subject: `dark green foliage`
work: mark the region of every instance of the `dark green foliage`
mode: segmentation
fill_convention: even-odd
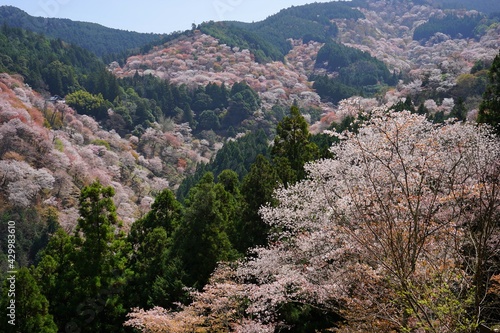
[[[338,30],[336,25],[330,22],[331,19],[340,18],[355,19],[364,18],[364,15],[359,11],[352,8],[350,3],[345,3],[331,2],[329,3],[316,3],[299,6],[293,6],[267,18],[266,20],[249,25],[246,27],[264,37],[274,45],[278,46],[283,55],[287,54],[291,47],[287,40],[288,38],[299,39],[304,38],[321,42],[328,41],[337,36]]]
[[[16,262],[22,267],[27,267],[37,262],[39,253],[47,245],[49,236],[58,229],[57,213],[54,209],[48,208],[42,212],[38,211],[34,208],[16,209],[5,210],[0,217],[0,250],[2,254],[7,253],[7,221],[14,221],[16,224]],[[6,258],[0,257],[0,268],[6,268],[1,271],[3,272],[7,270]]]
[[[223,184],[215,184],[213,173],[206,173],[197,185],[191,189],[185,204],[185,212],[182,223],[177,230],[174,236],[174,242],[172,258],[178,258],[186,275],[184,284],[191,287],[201,288],[205,285],[216,266],[217,262],[235,259],[237,255],[230,240],[230,235],[234,227],[231,217],[235,215],[239,208],[234,196],[224,189]]]
[[[427,109],[424,104],[425,103],[421,103],[418,108],[417,110],[417,114],[421,115],[425,115],[429,113],[428,107]]]
[[[119,96],[120,92],[120,88],[119,81],[114,74],[106,70],[102,70],[98,71],[95,71],[87,75],[84,85],[87,91],[91,93],[96,95],[101,94],[105,100],[112,102]]]
[[[257,62],[267,62],[275,60],[283,60],[283,54],[272,44],[260,35],[249,30],[232,25],[230,22],[211,22],[200,25],[201,32],[212,36],[215,38],[219,39],[220,43],[226,44],[232,47],[236,46],[245,49],[249,49],[255,56]]]
[[[226,128],[239,125],[244,120],[251,116],[253,112],[257,110],[260,106],[260,99],[258,95],[246,82],[242,81],[242,82],[233,84],[230,94],[230,101],[227,113],[223,119],[223,123]]]
[[[371,56],[369,53],[334,42],[327,42],[319,51],[316,60],[315,66],[337,74],[334,77],[325,75],[310,78],[314,81],[313,87],[324,100],[336,103],[341,100],[349,97],[353,95],[372,95],[379,90],[379,86],[385,84],[395,84],[397,78],[391,73],[383,62]]]
[[[407,96],[404,101],[401,100],[399,101],[390,108],[390,110],[393,110],[397,112],[405,111],[409,111],[413,113],[417,113],[416,112],[415,106],[414,106],[410,97],[411,96]]]
[[[324,310],[324,311],[314,305],[297,303],[288,303],[283,305],[279,312],[280,318],[288,325],[292,326],[286,332],[295,333],[322,332],[330,332],[332,327],[335,327],[336,323],[342,320],[341,316],[335,314],[330,311]]]
[[[44,250],[36,270],[36,278],[44,295],[49,300],[49,312],[54,315],[54,321],[62,331],[70,321],[76,309],[74,309],[81,300],[74,292],[77,273],[73,265],[75,261],[75,249],[71,237],[61,227],[51,238],[49,243]]]
[[[413,39],[416,40],[425,40],[431,38],[435,33],[440,32],[449,35],[453,38],[461,37],[462,38],[472,38],[477,37],[475,29],[483,18],[482,15],[469,16],[459,17],[451,14],[441,18],[431,17],[428,22],[417,27],[414,32]]]
[[[0,31],[0,71],[20,74],[25,78],[25,82],[36,89],[46,89],[55,94],[63,96],[80,88],[85,85],[86,77],[92,73],[98,73],[106,70],[104,64],[94,55],[88,51],[76,46],[69,45],[59,40],[49,40],[41,35],[4,25]]]
[[[478,123],[486,123],[494,127],[497,134],[500,134],[500,52],[495,58],[491,67],[488,73],[488,84],[485,92],[483,95],[483,99],[480,105],[478,117]]]
[[[317,22],[308,18],[300,17],[297,12],[292,13],[284,12],[288,9],[269,17],[265,20],[254,24],[248,27],[265,38],[274,45],[276,45],[281,53],[285,55],[290,51],[291,45],[287,40],[288,38],[301,39],[305,36],[307,39],[321,42],[325,42],[337,36],[338,29],[335,23],[326,22]],[[304,35],[307,31],[307,36]]]
[[[339,71],[341,68],[346,67],[359,59],[365,60],[370,58],[369,54],[353,48],[347,47],[335,42],[331,42],[325,44],[318,52],[315,66],[321,68],[325,68],[331,71]]]
[[[221,126],[219,118],[215,112],[211,110],[207,110],[202,112],[198,118],[198,123],[196,129],[199,131],[208,130],[212,130],[216,131],[219,130]]]
[[[304,178],[305,176],[304,164],[317,158],[319,154],[319,150],[315,143],[310,142],[309,126],[297,106],[292,106],[290,116],[284,118],[277,126],[277,132],[271,152],[274,159],[278,159],[282,167],[278,167],[278,172],[291,169],[292,173],[290,179],[288,170],[286,179],[280,178],[285,185]]]
[[[127,310],[123,306],[122,288],[125,282],[127,258],[123,232],[115,230],[119,223],[116,216],[116,209],[112,200],[115,191],[110,187],[103,187],[98,181],[82,189],[79,202],[80,206],[80,216],[74,236],[67,235],[64,231],[60,230],[53,236],[44,252],[37,269],[37,278],[42,287],[44,294],[50,302],[50,311],[55,317],[55,321],[61,331],[77,327],[83,332],[102,332],[111,330],[118,332]]]
[[[82,262],[86,263],[85,270],[89,270],[89,277],[99,273],[111,252],[110,244],[115,239],[114,228],[118,223],[115,206],[112,199],[115,190],[111,187],[103,187],[99,182],[95,182],[89,186],[83,188],[80,195],[79,204],[79,210],[80,216],[75,234],[75,242],[79,248],[82,254]]]
[[[117,113],[121,115],[125,121],[128,129],[134,129],[138,126],[142,126],[145,128],[149,127],[157,118],[161,112],[154,100],[140,97],[134,89],[130,88],[121,92],[115,102],[116,106],[114,109]]]
[[[163,190],[156,198],[149,213],[144,217],[138,220],[132,225],[127,241],[134,250],[131,257],[129,266],[131,273],[126,286],[127,303],[128,307],[136,307],[149,308],[156,305],[169,308],[173,306],[173,302],[180,301],[185,298],[185,293],[182,289],[183,285],[181,281],[183,277],[178,261],[168,261],[167,257],[172,245],[172,238],[181,221],[183,209],[170,190]]]
[[[191,90],[184,85],[176,86],[150,75],[142,76],[137,74],[133,77],[123,79],[118,82],[125,90],[125,94],[121,93],[115,101],[115,109],[125,121],[130,131],[139,124],[146,127],[153,121],[157,120],[157,113],[173,119],[178,122],[187,122],[195,129],[195,133],[211,130],[224,133],[231,126],[238,127],[242,121],[249,118],[260,106],[260,100],[257,93],[245,82],[235,83],[229,91],[224,84],[220,85],[211,82],[206,86]],[[138,116],[138,112],[143,110],[142,116]]]
[[[0,306],[2,315],[2,320],[0,320],[0,331],[7,333],[15,333],[19,332],[26,333],[54,333],[58,332],[57,327],[53,320],[52,316],[49,312],[48,302],[45,296],[42,294],[39,286],[28,268],[25,267],[18,270],[16,274],[8,275],[2,279],[2,285]],[[8,315],[10,310],[6,309],[11,306],[10,299],[15,300],[15,311],[14,325],[9,324],[8,320],[13,320]],[[15,295],[11,296],[8,295],[10,282],[7,278],[11,278],[15,277],[14,283],[15,287]]]
[[[459,97],[450,113],[449,117],[451,118],[455,118],[459,121],[465,121],[467,118],[467,110],[464,104],[464,100],[460,97]]]
[[[241,222],[238,228],[239,239],[237,243],[237,248],[241,253],[245,253],[249,248],[257,246],[262,246],[267,244],[267,237],[270,227],[265,224],[258,213],[260,207],[267,204],[274,205],[276,200],[272,197],[274,191],[281,182],[275,170],[269,161],[262,155],[258,155],[255,161],[252,165],[248,174],[244,177],[241,188],[241,192],[244,199],[244,204]]]
[[[470,10],[474,9],[484,13],[490,14],[496,12],[500,12],[500,3],[496,0],[476,0],[472,1],[468,0],[432,0],[431,3],[435,5],[443,8],[460,9],[464,8]]]
[[[355,95],[360,95],[360,91],[357,89],[344,84],[339,81],[340,80],[330,78],[326,75],[320,76],[314,78],[313,88],[321,97],[325,101],[334,103],[338,103],[340,100],[348,98]]]
[[[311,135],[310,140],[313,143],[317,146],[319,150],[319,154],[318,158],[332,158],[333,156],[331,152],[329,150],[330,148],[333,144],[338,142],[337,138],[330,135],[329,134],[319,133],[320,134]]]
[[[275,17],[279,17],[284,15],[288,15],[294,17],[298,17],[322,24],[326,26],[330,23],[330,20],[342,18],[355,20],[365,18],[365,16],[360,11],[352,8],[357,6],[357,4],[348,2],[331,2],[327,3],[315,3],[298,6],[293,6],[289,8],[281,10],[279,13],[272,16],[268,19]]]
[[[239,179],[243,179],[259,154],[268,156],[268,139],[263,129],[250,133],[234,141],[229,141],[218,151],[216,156],[210,164],[203,164],[198,166],[194,175],[188,176],[184,179],[177,192],[177,197],[182,202],[186,197],[189,191],[202,177],[207,171],[211,172],[217,177],[223,171],[227,169],[235,171],[238,175]]]
[[[222,43],[248,49],[254,54],[257,62],[267,62],[273,60],[282,60],[292,47],[288,41],[289,38],[302,39],[306,42],[313,40],[321,42],[326,42],[337,36],[338,29],[335,23],[329,21],[335,18],[357,19],[365,17],[361,12],[353,8],[356,4],[332,2],[329,3],[317,3],[300,6],[293,6],[267,18],[260,22],[252,23],[230,22],[205,23],[199,26],[201,31],[221,40]]]
[[[68,93],[76,90],[79,86],[74,69],[71,65],[67,65],[62,63],[58,60],[49,63],[47,67],[42,70],[42,76],[47,84],[49,88],[52,93],[57,95],[64,96]]]
[[[10,6],[0,6],[0,25],[5,23],[11,26],[25,29],[80,46],[94,53],[99,56],[112,53],[119,53],[131,49],[140,47],[147,43],[160,39],[162,35],[158,34],[150,34],[133,32],[108,28],[98,24],[92,23],[72,21],[65,19],[34,17],[17,8]]]

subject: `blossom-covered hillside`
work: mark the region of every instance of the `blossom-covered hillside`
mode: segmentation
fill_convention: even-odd
[[[391,5],[392,2],[383,0],[370,3],[368,9],[360,9],[366,17],[355,22],[347,20],[338,20],[340,42],[356,47],[368,52],[387,63],[394,69],[404,72],[410,71],[410,78],[415,79],[421,79],[426,75],[432,75],[431,81],[436,81],[444,90],[453,85],[457,76],[464,73],[468,73],[477,60],[492,60],[498,52],[500,45],[500,25],[496,24],[487,27],[485,33],[479,38],[457,38],[437,32],[431,39],[423,42],[413,40],[413,34],[416,28],[426,22],[432,17],[444,17],[448,12],[467,17],[480,14],[476,11],[468,11],[462,10],[456,11],[437,9],[429,6],[415,5],[411,2],[399,2],[395,5]]]
[[[470,73],[476,63],[490,64],[500,48],[500,25],[484,17],[481,21],[481,32],[474,38],[462,38],[437,32],[430,39],[423,41],[413,39],[415,29],[424,24],[432,17],[441,18],[449,14],[467,18],[481,15],[476,10],[447,10],[412,2],[380,0],[367,2],[366,7],[358,7],[366,18],[356,19],[337,18],[332,20],[339,28],[336,42],[365,51],[385,63],[391,71],[399,75],[400,81],[395,88],[386,89],[377,94],[377,103],[391,106],[409,96],[420,99],[431,114],[442,112],[447,115],[456,103],[460,94],[465,91],[470,95],[463,98],[473,118],[477,108],[485,79],[485,72],[478,71],[473,77]],[[119,77],[150,74],[177,84],[185,84],[192,87],[205,85],[210,82],[229,85],[244,80],[259,94],[265,108],[277,103],[290,104],[297,100],[302,107],[320,107],[324,114],[322,122],[337,118],[334,114],[339,112],[338,106],[322,101],[312,86],[311,75],[326,73],[316,65],[316,56],[324,43],[289,39],[293,47],[283,62],[276,61],[263,64],[255,61],[255,56],[248,50],[226,46],[213,37],[195,31],[194,36],[186,36],[155,48],[147,54],[131,56],[122,68],[115,62],[110,65],[111,70]],[[326,123],[314,128],[322,128],[330,124]],[[336,76],[335,72],[327,75]]]
[[[271,106],[281,100],[297,99],[309,104],[319,104],[319,96],[313,92],[305,70],[300,70],[303,65],[294,66],[277,61],[265,64],[257,63],[253,54],[248,50],[221,44],[214,38],[208,35],[197,32],[191,37],[185,36],[162,47],[156,47],[148,54],[129,57],[126,64],[121,68],[116,61],[109,66],[115,74],[120,77],[134,76],[136,72],[142,75],[153,75],[169,81],[174,84],[185,84],[190,87],[204,86],[209,83],[224,84],[231,86],[236,82],[245,81],[258,93],[266,106]],[[310,64],[314,59],[303,59]],[[317,44],[312,48],[317,49]]]
[[[187,126],[170,124],[157,124],[147,129],[140,139],[134,136],[123,138],[113,131],[106,131],[91,117],[78,114],[64,103],[51,103],[22,82],[19,77],[0,74],[0,199],[2,207],[23,208],[40,205],[55,207],[60,212],[59,219],[62,226],[72,228],[78,219],[78,198],[81,188],[97,179],[103,184],[113,186],[116,192],[114,199],[119,217],[128,225],[148,211],[155,195],[165,188],[174,188],[182,178],[185,172],[191,170],[201,161],[208,161],[212,153],[207,143],[194,140]]]

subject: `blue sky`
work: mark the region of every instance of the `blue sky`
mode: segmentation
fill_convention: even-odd
[[[260,21],[284,8],[294,5],[301,5],[313,2],[330,2],[318,0],[162,0],[143,0],[137,1],[119,0],[0,0],[0,5],[10,5],[15,6],[34,16],[66,18],[79,21],[95,22],[108,27],[141,32],[169,33],[174,31],[190,29],[193,22],[198,24],[205,21],[236,20],[245,22]]]

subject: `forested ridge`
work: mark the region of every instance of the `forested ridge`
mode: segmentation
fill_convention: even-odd
[[[162,35],[156,34],[147,34],[108,28],[98,24],[93,23],[72,21],[68,19],[63,19],[36,17],[31,16],[16,7],[10,6],[0,6],[0,24],[6,24],[12,27],[16,27],[43,34],[51,38],[64,40],[65,42],[77,45],[92,52],[98,56],[103,56],[109,54],[117,54],[132,49],[136,49],[151,41],[160,39]]]
[[[500,17],[466,10],[461,0],[361,1],[320,3],[287,8],[258,23],[205,22],[188,31],[159,36],[107,30],[117,41],[102,49],[107,39],[78,33],[86,26],[98,34],[102,27],[54,19],[46,22],[45,31],[33,29],[37,22],[12,7],[1,7],[23,24],[21,28],[4,23],[0,30],[0,282],[1,332],[339,332],[410,332],[471,333],[500,326],[500,157],[499,124]],[[7,320],[12,297],[10,272],[15,269],[15,327]],[[48,26],[65,27],[76,40],[50,33]],[[15,258],[12,253],[12,229],[15,233]],[[118,42],[130,36],[130,45]],[[488,4],[478,0],[475,9]],[[94,40],[94,48],[83,45]]]

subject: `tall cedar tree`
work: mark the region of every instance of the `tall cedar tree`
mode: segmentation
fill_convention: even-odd
[[[304,167],[305,163],[316,159],[319,154],[319,150],[316,144],[312,143],[310,140],[309,126],[304,117],[302,116],[298,107],[294,105],[290,108],[291,115],[284,118],[277,126],[277,134],[274,140],[274,145],[271,152],[276,164],[279,175],[284,184],[292,183],[305,177],[305,172]]]
[[[496,135],[500,134],[500,52],[495,58],[491,67],[489,71],[488,78],[489,83],[488,84],[485,92],[483,95],[483,100],[480,105],[478,117],[478,123],[486,123],[492,125],[495,129]]]
[[[114,192],[113,187],[104,187],[97,181],[82,189],[79,200],[80,210],[80,215],[74,237],[67,234],[60,228],[51,239],[43,254],[41,261],[37,268],[37,277],[47,298],[51,304],[50,308],[60,331],[99,332],[117,331],[123,321],[125,310],[122,304],[122,287],[125,278],[126,252],[123,233],[114,229],[119,223],[116,213],[116,208],[112,199]]]
[[[233,216],[236,208],[232,195],[225,190],[221,184],[215,184],[213,174],[209,172],[204,175],[200,181],[190,192],[185,205],[185,211],[182,223],[177,230],[174,236],[174,251],[171,259],[179,259],[186,274],[185,285],[200,288],[204,286],[219,261],[226,261],[235,258],[235,251],[230,241],[229,234],[231,229],[229,217]]]
[[[134,250],[130,262],[130,267],[132,274],[127,284],[126,290],[128,307],[143,307],[162,306],[170,308],[178,301],[182,299],[184,292],[180,281],[182,276],[175,263],[164,259],[171,249],[173,235],[180,222],[182,215],[182,207],[170,190],[166,189],[157,196],[150,212],[144,217],[136,221],[132,226],[127,241]]]
[[[270,226],[264,223],[258,212],[259,208],[264,205],[268,204],[272,205],[276,203],[272,196],[275,189],[280,183],[280,181],[276,171],[271,164],[263,155],[259,154],[256,159],[249,172],[242,181],[242,192],[245,202],[242,215],[242,219],[240,228],[240,240],[238,243],[238,250],[244,252],[251,247],[267,244],[267,236]]]
[[[74,266],[75,258],[75,249],[72,241],[72,237],[65,232],[62,228],[59,228],[52,236],[47,246],[43,251],[35,273],[36,278],[44,295],[49,302],[49,312],[54,316],[54,320],[57,326],[60,330],[64,330],[74,314],[74,308],[79,301],[79,297],[74,292],[77,273]]]

